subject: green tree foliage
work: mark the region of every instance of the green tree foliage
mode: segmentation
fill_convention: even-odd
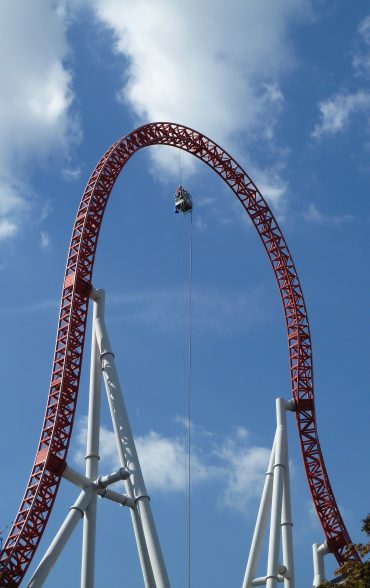
[[[337,575],[346,575],[346,580],[342,588],[370,588],[370,561],[369,557],[370,551],[370,542],[363,544],[356,544],[355,546],[358,552],[363,559],[362,562],[349,561],[344,563],[336,572]],[[363,521],[362,531],[370,537],[370,513]],[[320,588],[337,588],[338,585],[331,582],[323,582]]]

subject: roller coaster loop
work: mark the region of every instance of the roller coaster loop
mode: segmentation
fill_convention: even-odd
[[[153,145],[167,145],[189,152],[212,168],[232,190],[249,216],[258,233],[271,264],[281,296],[286,324],[290,367],[291,391],[296,404],[296,417],[303,460],[311,495],[330,550],[340,564],[349,559],[359,559],[342,519],[330,484],[319,443],[315,414],[311,342],[309,324],[301,286],[290,252],[279,226],[268,205],[249,176],[232,157],[210,139],[196,131],[178,124],[159,122],[144,125],[114,143],[103,156],[92,173],[82,197],[74,223],[63,284],[55,350],[49,391],[40,439],[30,477],[18,512],[0,555],[0,586],[5,587],[18,587],[36,551],[54,504],[65,464],[72,431],[79,386],[94,262],[100,228],[110,193],[119,174],[132,155],[142,148]]]

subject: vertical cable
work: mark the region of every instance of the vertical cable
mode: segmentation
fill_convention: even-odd
[[[182,176],[181,159],[181,151],[182,150],[178,149],[178,155],[179,173],[179,184],[181,187],[182,183]]]
[[[191,410],[192,360],[192,267],[193,263],[192,258],[192,211],[190,211],[188,263],[188,345],[188,365],[184,364],[183,382],[184,398],[184,457],[185,479],[185,517],[186,539],[186,556],[187,588],[191,587],[191,415]],[[185,253],[185,247],[183,251],[183,239],[184,237],[183,224],[187,215],[182,214],[181,231],[181,242],[180,251],[181,265],[180,269],[181,277],[180,281],[181,297],[181,315],[183,319],[182,325],[185,333],[185,323],[186,319],[185,314],[186,295],[185,288],[185,268],[183,264],[183,253]],[[179,185],[182,186],[181,150],[179,148],[178,153]]]
[[[188,356],[188,350],[187,313],[186,305],[187,297],[185,271],[185,249],[184,224],[186,221],[186,215],[180,213],[180,245],[179,249],[180,253],[180,307],[181,329],[181,344],[182,370],[182,383],[183,413],[183,441],[185,500],[184,511],[185,546],[184,571],[185,585],[188,586],[188,551],[189,529],[189,507],[188,484]]]
[[[188,567],[188,588],[191,586],[191,428],[192,406],[191,390],[192,378],[192,273],[193,269],[192,250],[192,210],[190,213],[190,228],[189,251],[189,321],[188,356],[189,365],[188,374],[187,407],[187,458],[188,464],[187,491],[188,505],[187,503],[188,519],[188,538],[187,545]]]

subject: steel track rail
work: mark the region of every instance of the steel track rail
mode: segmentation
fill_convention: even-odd
[[[79,386],[94,262],[100,228],[110,193],[119,174],[132,155],[142,148],[152,145],[167,145],[187,151],[207,164],[222,178],[235,194],[249,216],[258,233],[273,269],[282,301],[287,331],[292,395],[296,402],[296,417],[304,465],[313,501],[329,547],[340,564],[349,559],[360,559],[354,549],[340,513],[330,484],[319,443],[315,414],[311,342],[309,324],[301,286],[290,252],[277,222],[268,205],[251,179],[235,160],[219,146],[201,133],[181,125],[169,123],[149,123],[135,130],[111,146],[98,163],[87,184],[78,209],[72,233],[63,285],[54,357],[49,391],[40,440],[29,480],[19,510],[0,555],[0,587],[14,587],[19,586],[35,553],[55,501],[66,459],[73,426]]]

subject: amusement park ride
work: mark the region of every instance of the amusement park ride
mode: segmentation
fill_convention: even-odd
[[[94,584],[95,543],[97,495],[129,508],[146,588],[169,588],[169,582],[134,441],[104,320],[104,292],[93,287],[93,270],[100,229],[106,206],[116,179],[131,156],[141,149],[153,145],[168,145],[192,154],[213,169],[233,191],[254,225],[271,264],[281,297],[287,332],[291,385],[291,399],[278,398],[276,402],[277,426],[242,588],[263,585],[274,588],[281,582],[287,588],[295,588],[287,436],[286,427],[287,411],[295,414],[303,461],[311,496],[324,533],[324,543],[313,545],[314,565],[314,586],[319,586],[324,578],[324,554],[332,553],[340,565],[348,559],[359,560],[343,521],[330,484],[319,443],[315,413],[310,330],[303,294],[293,260],[281,230],[268,205],[249,176],[229,154],[201,133],[181,125],[169,123],[149,123],[135,130],[113,144],[100,160],[88,181],[75,218],[64,277],[54,356],[49,391],[39,445],[24,496],[0,555],[0,587],[14,588],[20,585],[32,561],[54,505],[61,479],[66,479],[80,488],[80,494],[28,583],[29,588],[41,587],[79,521],[83,517],[83,532],[81,588],[92,588]],[[85,475],[75,471],[67,462],[79,387],[89,304],[93,302],[93,317],[86,467]],[[105,384],[121,468],[113,474],[98,476],[101,385],[102,375]],[[257,565],[270,512],[270,521],[266,575],[256,578]],[[188,213],[192,209],[191,195],[180,185],[175,196],[175,212]],[[126,495],[115,492],[108,487],[117,480],[124,480]],[[280,563],[280,543],[283,559]]]

